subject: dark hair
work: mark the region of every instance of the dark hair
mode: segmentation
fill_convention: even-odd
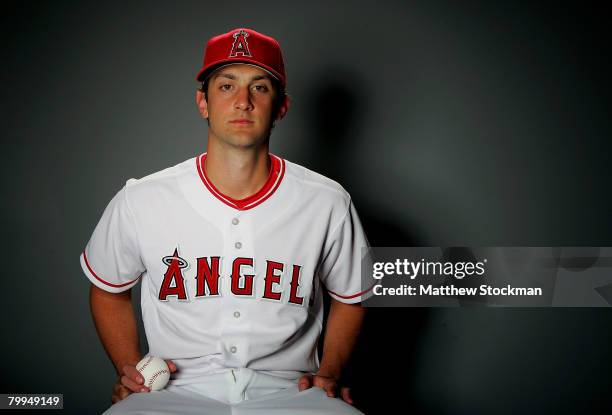
[[[272,126],[274,126],[274,120],[276,120],[279,111],[285,100],[287,96],[286,90],[282,87],[281,83],[277,79],[270,77],[270,79],[273,88],[276,92],[272,110]],[[208,88],[209,83],[211,76],[209,76],[201,83],[201,87],[199,89],[204,95],[204,99],[207,100]]]

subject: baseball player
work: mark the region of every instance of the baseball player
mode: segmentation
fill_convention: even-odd
[[[91,307],[98,334],[119,375],[108,414],[175,413],[190,414],[358,414],[347,389],[338,390],[338,382],[362,324],[364,310],[359,304],[370,292],[362,287],[360,272],[362,249],[368,244],[349,194],[338,183],[269,152],[269,137],[275,122],[283,118],[289,107],[283,58],[277,40],[250,29],[239,28],[208,40],[203,66],[197,77],[202,86],[196,93],[197,107],[209,124],[207,152],[138,180],[130,179],[108,204],[80,258],[83,271],[91,282]],[[142,358],[129,291],[141,281],[141,310],[151,355],[166,358],[172,373],[168,387],[151,393],[134,365]],[[323,289],[332,296],[321,362],[316,348],[323,324]]]

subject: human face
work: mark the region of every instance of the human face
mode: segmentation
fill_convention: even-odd
[[[216,140],[232,146],[241,147],[253,147],[268,141],[273,120],[272,116],[275,93],[270,76],[266,71],[254,66],[242,64],[234,64],[219,69],[212,75],[208,85],[207,99],[203,100],[203,94],[197,96],[197,100],[203,117],[209,119],[209,140]]]

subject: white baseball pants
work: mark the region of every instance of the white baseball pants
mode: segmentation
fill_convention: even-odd
[[[329,415],[335,414],[346,415],[358,415],[363,413],[338,398],[329,398],[322,389],[315,387],[299,392],[296,380],[286,379],[242,368],[209,375],[195,383],[187,385],[168,385],[164,390],[147,393],[133,393],[125,399],[111,406],[103,415],[163,415],[175,414],[196,415]]]

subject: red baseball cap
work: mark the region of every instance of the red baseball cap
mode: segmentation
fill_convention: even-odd
[[[202,82],[219,67],[235,63],[243,63],[255,65],[265,70],[278,80],[279,80],[284,90],[286,86],[286,74],[280,45],[276,39],[247,28],[238,28],[229,32],[213,37],[207,42],[204,59],[203,66],[197,76],[197,81]]]

